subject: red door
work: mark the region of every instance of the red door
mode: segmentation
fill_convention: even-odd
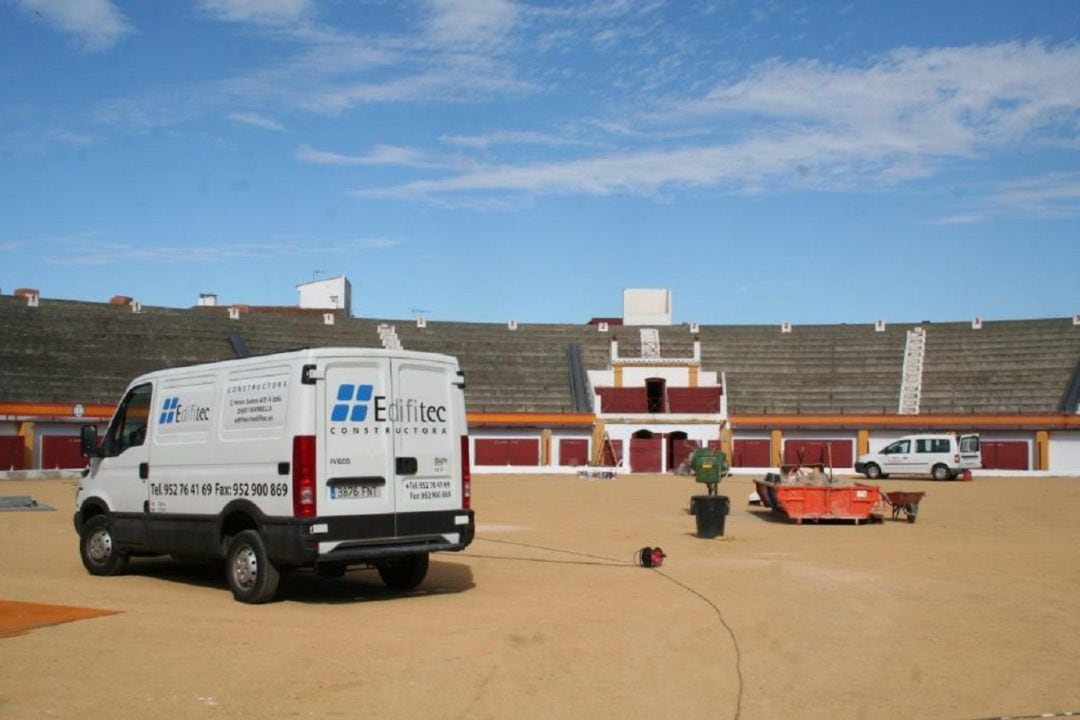
[[[671,455],[669,458],[669,469],[678,468],[684,460],[692,454],[700,444],[696,441],[685,439],[673,439],[671,442]]]
[[[478,466],[492,466],[507,465],[509,460],[508,453],[508,441],[503,439],[477,438],[475,442],[473,463]]]
[[[559,443],[559,464],[563,466],[579,466],[588,464],[588,447],[589,441],[586,439],[572,439],[562,438]]]
[[[786,465],[804,464],[809,465],[819,464],[836,468],[845,468],[853,466],[853,442],[849,439],[808,440],[793,439],[785,441],[783,457]]]
[[[734,439],[734,457],[731,463],[733,467],[752,467],[759,468],[771,466],[771,439]]]
[[[994,441],[982,440],[981,444],[982,464],[982,469],[1029,470],[1029,444],[1025,441]]]
[[[605,467],[615,467],[619,465],[623,458],[623,442],[620,438],[619,440],[609,440],[605,443],[603,448],[601,465]]]
[[[476,438],[475,443],[475,456],[474,464],[478,466],[537,466],[539,462],[539,440],[535,438],[505,439],[498,438]]]
[[[662,437],[657,434],[650,438],[643,438],[631,437],[630,442],[630,464],[633,473],[661,472]]]
[[[27,469],[27,463],[25,458],[24,445],[24,439],[19,436],[0,436],[0,469],[5,471],[11,469],[16,470]]]
[[[512,466],[539,466],[539,440],[534,438],[522,438],[508,440],[508,464]]]
[[[82,456],[80,438],[75,436],[52,436],[42,436],[42,452],[41,469],[71,469],[87,467],[87,459]]]

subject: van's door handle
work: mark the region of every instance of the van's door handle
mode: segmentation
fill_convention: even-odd
[[[143,462],[138,465],[139,478],[142,480],[147,480],[149,477],[149,462]]]
[[[396,475],[413,475],[417,473],[418,467],[418,463],[416,457],[396,457]]]

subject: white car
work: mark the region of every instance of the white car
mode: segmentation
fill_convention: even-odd
[[[936,480],[946,480],[955,478],[963,471],[981,468],[980,440],[978,435],[919,434],[901,437],[876,453],[870,453],[859,456],[854,467],[856,472],[864,474],[869,479],[883,478],[891,474],[920,475],[929,475]]]

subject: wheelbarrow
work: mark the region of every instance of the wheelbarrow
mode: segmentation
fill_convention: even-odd
[[[881,493],[886,502],[891,508],[891,516],[893,520],[898,520],[901,511],[904,512],[907,522],[914,523],[917,517],[919,504],[926,493],[922,491],[890,491],[890,492]]]

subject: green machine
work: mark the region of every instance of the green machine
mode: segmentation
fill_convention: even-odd
[[[725,453],[721,450],[706,447],[697,449],[692,458],[692,466],[697,482],[706,484],[709,495],[715,495],[717,491],[717,486],[722,479],[729,474],[730,466]]]

